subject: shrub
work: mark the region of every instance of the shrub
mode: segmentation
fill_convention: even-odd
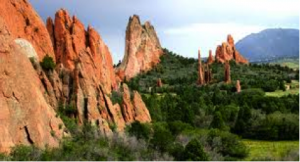
[[[184,155],[184,160],[201,161],[208,161],[209,159],[209,158],[207,154],[204,150],[203,147],[199,141],[195,139],[194,139],[190,141],[185,148]]]
[[[56,66],[54,61],[53,58],[48,55],[46,55],[43,59],[41,63],[40,64],[43,69],[47,71],[54,70],[55,66]]]
[[[127,130],[129,134],[129,135],[134,136],[138,139],[143,139],[148,140],[150,138],[151,132],[151,128],[149,124],[141,124],[140,122],[136,121],[135,122],[131,124],[132,125],[128,127]]]
[[[214,146],[219,148],[212,148],[218,150],[224,156],[230,157],[233,158],[243,158],[247,156],[248,154],[248,150],[246,146],[241,142],[239,140],[237,136],[228,132],[221,131],[216,129],[212,129],[208,134],[207,142],[212,146],[213,146],[213,142],[215,138],[220,138],[221,140],[221,145]]]

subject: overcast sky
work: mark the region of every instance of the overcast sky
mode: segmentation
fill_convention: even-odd
[[[125,36],[125,30],[130,16],[134,14],[138,14],[142,22],[149,20],[154,26],[163,46],[181,55],[189,57],[197,57],[197,51],[200,47],[203,57],[208,56],[208,50],[212,49],[214,54],[216,46],[226,40],[227,34],[232,34],[236,42],[247,35],[252,33],[256,33],[267,28],[294,28],[299,29],[299,13],[298,8],[300,5],[300,0],[146,0],[66,0],[29,0],[44,20],[49,16],[54,17],[55,11],[61,8],[67,9],[71,15],[75,14],[86,26],[90,24],[97,29],[103,39],[110,49],[115,63],[122,59],[124,54]]]

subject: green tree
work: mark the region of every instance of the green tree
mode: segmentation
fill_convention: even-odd
[[[140,122],[136,121],[135,122],[130,125],[132,126],[129,126],[128,133],[132,136],[134,136],[138,138],[139,139],[144,139],[148,140],[150,138],[151,132],[151,128],[149,124],[141,124]]]
[[[47,71],[52,70],[55,68],[55,63],[53,59],[53,58],[48,55],[46,55],[43,59],[41,63],[40,64],[43,69]]]
[[[174,137],[167,127],[167,126],[164,125],[164,123],[156,123],[156,125],[154,125],[154,133],[152,139],[150,141],[150,145],[155,149],[157,149],[161,151],[162,152],[166,152],[169,147],[173,142],[174,141]]]
[[[213,120],[210,126],[212,128],[216,128],[221,130],[225,130],[228,129],[224,121],[220,112],[218,111],[216,111],[214,115]]]
[[[209,158],[208,154],[204,151],[203,147],[199,141],[195,139],[192,139],[187,145],[185,148],[184,154],[185,160],[200,161],[208,161],[209,159]]]

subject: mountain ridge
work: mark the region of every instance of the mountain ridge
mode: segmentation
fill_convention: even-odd
[[[284,57],[299,56],[299,29],[283,28],[269,28],[271,29],[266,29],[258,33],[253,33],[243,38],[236,43],[236,48],[251,62],[261,62],[275,59],[279,57]]]

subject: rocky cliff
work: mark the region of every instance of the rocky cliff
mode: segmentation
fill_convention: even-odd
[[[59,145],[59,139],[63,138],[64,125],[60,118],[57,117],[55,111],[47,101],[47,92],[37,73],[32,65],[28,56],[35,52],[29,42],[23,41],[21,45],[19,44],[20,40],[14,42],[14,34],[13,36],[1,17],[0,18],[0,112],[0,130],[1,134],[0,139],[0,152],[7,152],[14,146],[20,144],[33,144],[40,147],[44,147],[47,143],[50,147]]]
[[[135,91],[132,94],[129,89],[125,84],[121,85],[117,83],[112,61],[111,55],[108,48],[103,41],[97,31],[90,26],[86,30],[82,23],[74,16],[71,18],[66,10],[59,10],[55,15],[55,19],[48,18],[46,27],[27,1],[5,0],[0,5],[1,10],[5,8],[4,4],[11,8],[5,12],[0,12],[1,25],[0,36],[0,108],[2,113],[0,115],[0,132],[3,132],[0,138],[0,152],[9,151],[11,147],[20,144],[32,144],[42,147],[47,144],[50,146],[57,146],[66,131],[61,120],[56,114],[58,107],[71,107],[76,110],[69,116],[77,119],[79,125],[87,122],[98,127],[103,134],[110,135],[114,129],[117,131],[123,131],[126,125],[135,121],[146,122],[151,122],[151,117],[139,93]],[[55,60],[57,66],[52,70],[45,70],[39,65],[45,56],[49,56]],[[113,103],[114,96],[112,92],[122,99],[120,103]],[[34,31],[20,30],[15,30],[24,28],[34,28]],[[26,22],[15,25],[9,19],[13,19],[17,22]]]
[[[42,20],[29,3],[28,0],[1,0],[0,7],[0,16],[9,28],[10,33],[12,38],[23,38],[30,42],[33,46],[37,53],[39,58],[41,59],[47,54],[54,58],[55,58],[54,52],[52,47],[51,40]]]
[[[222,45],[217,46],[216,51],[215,60],[218,62],[225,63],[226,61],[235,60],[236,62],[237,63],[248,64],[248,60],[243,57],[236,49],[234,44],[234,40],[232,36],[230,35],[228,35],[227,38],[227,42],[223,42]]]
[[[154,28],[149,21],[142,25],[138,16],[134,15],[134,16],[130,17],[128,25],[126,31],[126,37],[125,54],[121,64],[116,70],[118,75],[121,80],[130,79],[140,73],[145,72],[151,70],[153,66],[160,62],[160,57],[163,53],[160,43]]]

